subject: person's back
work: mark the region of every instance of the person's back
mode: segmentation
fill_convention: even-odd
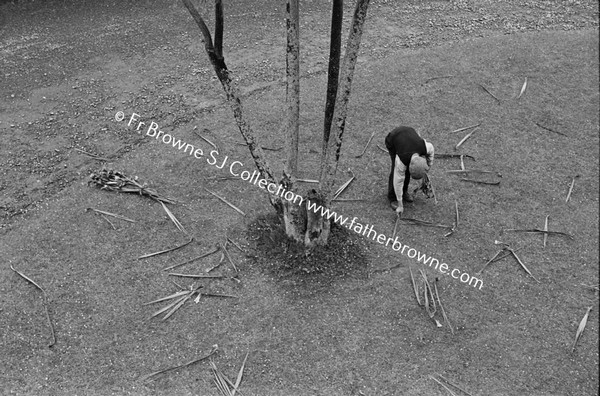
[[[419,135],[414,128],[404,126],[400,126],[389,133],[385,139],[386,147],[390,155],[391,163],[391,168],[388,185],[388,199],[393,209],[398,213],[403,213],[403,202],[413,202],[408,190],[411,177],[418,180],[423,178],[429,170],[432,164],[434,156],[434,148],[432,144],[428,142]]]

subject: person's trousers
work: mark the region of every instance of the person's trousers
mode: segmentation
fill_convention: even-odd
[[[394,144],[395,137],[398,135],[399,131],[391,131],[387,136],[385,140],[386,147],[390,155],[391,163],[391,169],[389,177],[388,186],[388,200],[391,202],[398,201],[395,191],[393,182],[393,178],[395,170],[395,162],[397,150]],[[405,175],[405,178],[403,186],[403,197],[407,196],[410,179],[410,175],[407,168]]]

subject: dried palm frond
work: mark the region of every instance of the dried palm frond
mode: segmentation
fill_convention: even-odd
[[[470,129],[475,128],[481,125],[481,123],[477,123],[479,124],[476,124],[469,126],[457,129],[450,132],[448,133],[456,133],[464,131]]]
[[[166,372],[183,368],[187,367],[191,365],[209,358],[213,355],[218,351],[218,345],[214,344],[212,348],[211,352],[207,355],[183,364],[177,366],[171,367],[154,372],[143,377],[143,381],[147,381],[153,377]]]
[[[525,79],[525,80],[520,91],[519,95],[517,97],[518,100],[525,92],[527,87],[528,80],[526,76]]]
[[[42,296],[43,298],[42,302],[45,309],[46,317],[50,330],[52,340],[48,347],[51,347],[56,344],[56,338],[53,324],[49,314],[48,305],[48,300],[47,295],[44,289],[38,284],[33,280],[24,274],[14,268],[11,263],[10,268],[21,277],[33,285],[42,292]]]
[[[353,172],[351,170],[350,172],[352,175],[352,177],[336,190],[332,199],[334,199],[334,200],[346,189],[355,178],[355,176]]]
[[[377,131],[373,131],[364,148],[360,154],[354,157],[358,158],[362,157],[365,153],[376,132]]]
[[[243,216],[245,216],[245,213],[234,205],[229,202],[224,198],[217,194],[205,188],[205,190],[235,210]]]
[[[430,227],[434,227],[451,229],[453,227],[445,224],[434,223],[427,221],[411,218],[400,218],[401,221],[404,221],[412,225],[418,225]]]
[[[572,349],[572,353],[575,349],[576,345],[584,330],[586,326],[588,317],[590,312],[592,309],[592,307],[588,307],[586,312],[579,325],[578,329],[576,333],[575,340]]]
[[[137,177],[131,178],[125,175],[124,173],[112,170],[102,169],[102,170],[94,172],[90,175],[90,180],[87,184],[92,184],[103,190],[114,191],[121,193],[132,193],[146,196],[161,202],[174,204],[176,202],[172,199],[161,196],[154,190],[146,187],[145,185],[138,182]]]

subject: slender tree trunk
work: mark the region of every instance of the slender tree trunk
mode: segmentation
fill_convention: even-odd
[[[351,84],[359,50],[361,38],[369,0],[357,0],[340,75],[339,82],[335,96],[335,104],[331,121],[327,121],[327,112],[325,118],[325,126],[329,125],[330,131],[324,130],[323,139],[323,148],[319,181],[319,189],[311,191],[311,201],[328,209],[331,205],[333,186],[340,156],[340,152],[347,114],[347,107],[351,91]],[[331,225],[329,220],[313,213],[307,212],[307,239],[305,243],[309,245],[314,244],[325,245],[328,239]],[[335,34],[332,27],[332,36]],[[332,37],[332,47],[334,38]],[[334,52],[333,47],[330,52]]]
[[[343,18],[343,0],[333,0],[332,11],[330,39],[330,50],[328,70],[328,78],[325,109],[323,134],[322,157],[327,151],[332,121],[334,113],[339,82],[339,69],[341,49],[341,34]],[[305,238],[305,244],[309,246],[318,245],[324,245],[327,243],[330,231],[330,221],[314,213],[307,212],[307,220]],[[308,199],[318,205],[328,207],[325,196],[313,189],[309,194]]]
[[[294,181],[297,175],[298,163],[299,121],[300,93],[300,71],[299,48],[299,0],[287,0],[286,9],[287,44],[286,49],[286,119],[286,161],[283,174],[282,183],[287,191],[294,191]],[[283,221],[287,236],[299,242],[303,242],[306,224],[303,208],[292,202],[282,199],[283,211]]]
[[[319,192],[322,196],[324,202],[328,208],[331,202],[334,179],[339,161],[343,136],[347,114],[347,108],[351,90],[351,85],[360,46],[364,23],[366,16],[369,3],[369,0],[357,0],[341,70],[340,80],[330,134],[326,150],[324,150],[321,161]]]
[[[333,0],[330,39],[330,50],[328,72],[328,78],[326,98],[322,151],[325,152],[328,144],[331,126],[335,105],[339,80],[339,68],[341,49],[341,36],[343,17],[343,0]]]
[[[194,5],[190,0],[182,0],[183,4],[188,10],[201,31],[206,52],[218,78],[221,83],[231,107],[239,130],[247,144],[256,166],[262,177],[270,183],[276,183],[268,162],[261,147],[256,142],[253,131],[243,115],[243,107],[236,87],[231,78],[222,53],[223,27],[223,19],[222,0],[215,0],[215,40],[216,48],[213,44],[211,34],[204,20]],[[283,212],[281,198],[273,194],[269,194],[269,199],[271,204],[279,215]]]
[[[334,179],[339,159],[353,75],[360,45],[361,37],[369,0],[357,0],[351,28],[341,70],[339,64],[343,0],[333,0],[329,72],[319,184],[318,190],[310,190],[306,198],[318,206],[330,208]],[[222,85],[232,109],[238,127],[248,146],[251,155],[259,172],[268,182],[277,184],[262,149],[255,140],[254,133],[243,115],[243,108],[235,85],[230,76],[223,55],[223,11],[222,0],[215,0],[215,39],[214,46],[208,27],[191,0],[181,0],[200,29],[206,52]],[[282,182],[287,191],[293,191],[295,177],[297,173],[299,125],[299,19],[298,0],[287,0],[287,82],[286,101],[287,105],[286,140],[287,159],[285,164]],[[307,209],[306,199],[301,207],[286,201],[273,194],[269,194],[270,202],[279,215],[283,217],[287,235],[309,247],[327,244],[330,229],[330,221]]]

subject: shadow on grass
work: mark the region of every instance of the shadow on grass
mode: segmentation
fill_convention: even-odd
[[[308,252],[304,246],[288,238],[285,234],[284,228],[278,217],[274,214],[269,214],[258,218],[248,226],[247,238],[252,247],[255,264],[263,271],[272,275],[277,282],[281,285],[302,289],[307,292],[321,291],[340,279],[366,279],[368,275],[367,260],[364,253],[364,249],[357,236],[345,228],[333,223],[327,246],[319,246]]]

